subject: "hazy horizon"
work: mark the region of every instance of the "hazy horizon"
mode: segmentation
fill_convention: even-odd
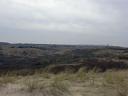
[[[128,5],[127,7],[128,1],[126,0],[74,0],[1,0],[0,3],[0,42],[22,43],[28,43],[49,44],[54,44],[83,45],[106,45],[121,46],[128,47],[128,42],[127,44],[128,38],[128,31],[127,33],[128,27],[128,18],[127,20],[128,14]]]

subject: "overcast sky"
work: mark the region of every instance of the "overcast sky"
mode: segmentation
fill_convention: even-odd
[[[32,43],[65,44],[95,44],[102,45],[100,44],[107,45],[105,44],[124,46],[128,46],[128,0],[0,0],[0,41],[3,42],[24,43]]]

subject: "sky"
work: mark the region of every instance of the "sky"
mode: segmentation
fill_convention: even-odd
[[[84,45],[88,44],[93,45],[91,44],[98,45],[107,45],[124,46],[128,47],[128,13],[128,0],[0,0],[0,42],[22,43],[26,43],[55,44],[80,44]]]

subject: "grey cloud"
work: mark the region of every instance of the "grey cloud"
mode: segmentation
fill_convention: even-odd
[[[128,18],[127,20],[128,12],[127,13],[128,6],[127,8],[128,1],[126,0],[93,0],[39,0],[1,0],[0,3],[0,39],[1,41],[20,42],[26,42],[49,43],[49,42],[53,43],[80,44],[107,44],[109,43],[115,45],[128,46],[126,41],[128,40],[126,36],[128,35],[127,31],[128,29]],[[32,40],[33,38],[34,36],[34,40]]]

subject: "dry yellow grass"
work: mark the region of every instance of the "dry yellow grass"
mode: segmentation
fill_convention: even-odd
[[[31,94],[34,96],[127,96],[128,94],[128,90],[127,92],[128,86],[128,79],[127,70],[125,71],[114,71],[102,73],[86,72],[82,69],[81,69],[78,71],[79,72],[74,74],[72,73],[67,74],[69,73],[54,74],[44,73],[45,72],[40,73],[36,72],[36,73],[32,75],[22,76],[10,75],[2,76],[0,78],[0,85],[4,85],[0,91],[3,95],[1,96],[28,96]],[[19,91],[14,92],[13,86],[14,87]],[[8,87],[10,83],[12,87],[10,90]],[[15,87],[20,86],[17,88]],[[22,94],[23,93],[25,94]],[[17,94],[19,95],[16,95]]]

